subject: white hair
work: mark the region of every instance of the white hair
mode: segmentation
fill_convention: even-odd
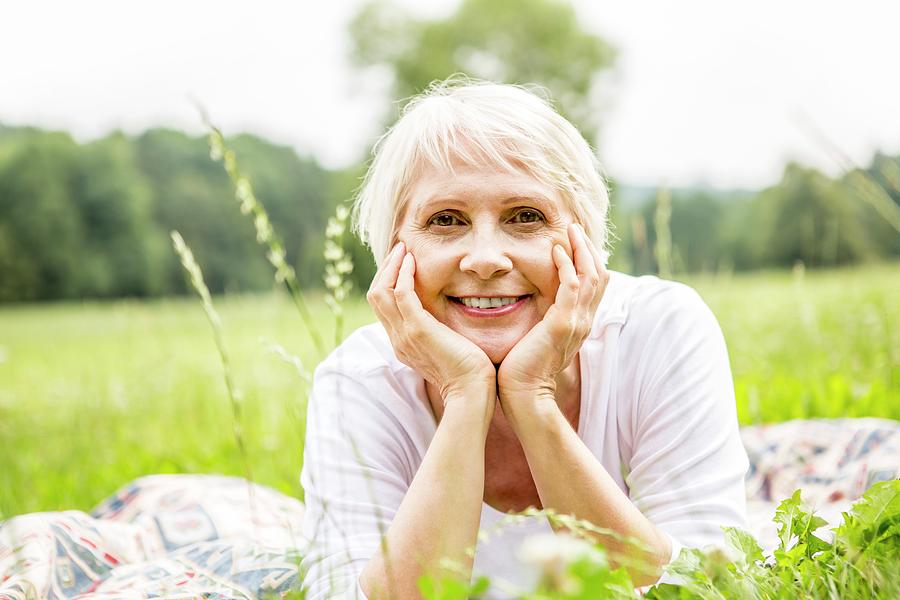
[[[378,141],[373,150],[373,158],[353,208],[353,229],[370,248],[379,267],[390,249],[408,200],[408,191],[423,167],[429,166],[453,172],[452,164],[478,165],[487,162],[505,170],[526,172],[540,182],[559,190],[565,203],[605,259],[609,235],[607,216],[609,204],[607,188],[594,153],[586,141],[573,125],[555,111],[548,101],[529,89],[518,86],[453,78],[434,84],[406,105],[399,120]]]

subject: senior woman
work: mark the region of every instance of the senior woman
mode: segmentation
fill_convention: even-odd
[[[441,572],[443,557],[458,562],[465,572],[507,582],[506,588],[491,587],[486,598],[505,598],[536,583],[536,574],[516,557],[525,537],[553,530],[546,516],[531,517],[516,525],[502,520],[505,514],[535,506],[586,520],[615,534],[594,534],[616,560],[629,552],[649,568],[627,565],[637,586],[653,583],[682,546],[701,546],[721,540],[721,525],[745,527],[744,478],[748,463],[738,433],[731,376],[724,341],[714,317],[695,292],[680,284],[610,272],[605,268],[608,196],[593,153],[583,137],[543,99],[524,88],[487,83],[452,82],[436,85],[412,102],[378,145],[355,208],[357,231],[373,252],[379,267],[367,297],[380,322],[357,330],[317,369],[309,410],[302,482],[307,506],[303,534],[314,542],[302,565],[309,598],[416,598],[418,577]],[[630,549],[621,539],[627,535],[638,542]]]

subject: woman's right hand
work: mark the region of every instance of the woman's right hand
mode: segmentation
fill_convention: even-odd
[[[488,357],[478,346],[440,322],[424,309],[414,287],[415,259],[402,242],[398,242],[374,277],[367,295],[367,300],[386,330],[398,358],[438,389],[445,405],[451,397],[462,396],[481,386],[490,386],[492,394],[496,385],[496,370]]]

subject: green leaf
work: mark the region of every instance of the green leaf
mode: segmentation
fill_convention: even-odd
[[[749,533],[738,528],[730,527],[723,527],[727,543],[733,548],[741,552],[746,563],[753,563],[764,560],[763,551],[756,539]]]
[[[843,513],[844,519],[842,523],[836,530],[836,544],[840,545],[853,554],[861,552],[873,553],[872,544],[898,543],[896,536],[889,533],[896,530],[895,526],[900,522],[900,480],[892,480],[879,483],[871,487],[851,508],[849,512]]]
[[[889,481],[881,482],[874,485],[863,495],[862,499],[851,507],[851,513],[858,519],[860,524],[865,527],[878,524],[886,520],[900,516],[900,478]]]
[[[816,552],[829,548],[830,544],[814,535],[814,531],[827,524],[826,520],[816,516],[806,504],[801,500],[801,492],[798,488],[791,497],[782,501],[776,510],[774,521],[778,524],[779,550],[786,553],[792,545],[803,545],[808,551],[805,556],[810,556]]]
[[[611,571],[605,561],[599,562],[588,557],[574,561],[568,568],[568,572],[577,583],[574,589],[562,595],[565,600],[592,600],[598,598],[636,598],[634,587],[630,577],[623,567]]]
[[[467,600],[472,596],[482,593],[487,589],[489,582],[485,577],[479,578],[474,585],[459,580],[451,576],[444,577],[437,579],[432,576],[421,576],[417,582],[420,591],[426,600]]]

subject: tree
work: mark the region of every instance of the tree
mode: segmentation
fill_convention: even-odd
[[[23,135],[17,149],[8,153],[0,168],[0,227],[3,240],[0,246],[0,300],[31,300],[73,297],[77,290],[77,269],[83,243],[83,234],[79,212],[69,189],[76,167],[77,146],[67,134],[47,133],[34,130]]]
[[[841,186],[815,170],[789,163],[779,184],[761,193],[759,200],[758,226],[763,260],[772,266],[787,266],[798,260],[812,267],[832,266],[860,261],[869,256],[872,250],[860,218],[861,205],[851,199]]]
[[[82,147],[78,155],[76,171],[71,182],[71,192],[80,212],[83,237],[83,248],[79,260],[77,293],[81,296],[121,297],[126,296],[147,296],[160,292],[162,285],[160,273],[164,258],[170,251],[165,234],[153,220],[149,183],[137,169],[131,140],[121,133],[116,133]]]
[[[573,8],[567,3],[557,0],[464,0],[455,13],[442,20],[419,20],[411,17],[401,9],[383,0],[375,0],[362,7],[350,24],[354,60],[362,67],[378,66],[388,69],[393,77],[393,97],[407,98],[422,91],[434,80],[441,80],[458,73],[499,82],[522,84],[537,83],[549,88],[563,114],[576,124],[589,141],[595,142],[598,128],[597,79],[600,73],[612,65],[615,56],[612,48],[597,36],[582,29]]]

